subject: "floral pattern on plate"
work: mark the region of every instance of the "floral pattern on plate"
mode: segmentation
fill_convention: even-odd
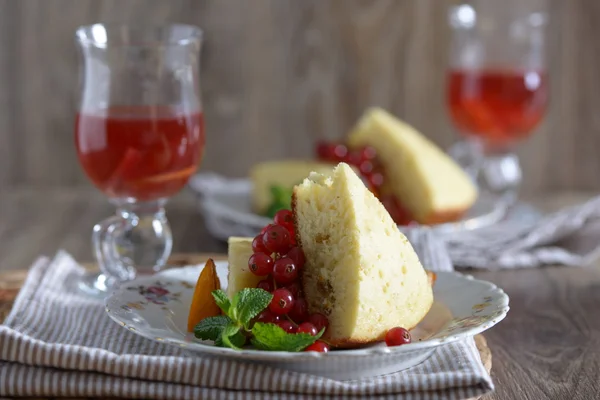
[[[195,285],[186,281],[165,281],[165,282],[158,280],[148,285],[128,286],[127,290],[136,292],[145,299],[123,304],[120,308],[126,311],[139,310],[144,310],[148,304],[153,304],[161,306],[165,306],[170,302],[176,301],[181,302],[180,298],[182,294],[181,289],[186,290],[193,290]],[[167,312],[168,307],[160,307]],[[173,292],[174,288],[181,290],[177,292]]]
[[[329,353],[302,352],[298,353],[260,351],[252,349],[238,351],[214,346],[212,342],[199,340],[187,331],[187,317],[195,286],[201,266],[168,269],[152,277],[142,277],[123,285],[106,299],[106,311],[111,318],[133,333],[160,342],[181,347],[191,352],[255,362],[267,363],[291,370],[311,373],[337,379],[352,379],[367,375],[371,376],[398,371],[413,366],[429,357],[437,346],[458,340],[463,340],[488,329],[503,319],[508,311],[508,296],[493,284],[454,272],[439,272],[434,288],[434,303],[428,314],[411,333],[413,340],[412,344],[396,347],[387,347],[381,343],[358,349],[333,351]],[[224,290],[227,282],[227,262],[216,262],[217,272]]]

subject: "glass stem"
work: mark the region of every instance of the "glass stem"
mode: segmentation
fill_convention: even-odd
[[[522,177],[522,173],[518,157],[513,151],[511,147],[505,147],[491,146],[475,138],[471,138],[466,140],[458,142],[449,150],[449,154],[457,161],[476,183],[480,191],[489,193],[497,197],[508,207],[512,206],[517,200]]]
[[[110,286],[135,278],[137,273],[150,273],[158,271],[165,266],[172,249],[172,233],[165,213],[164,206],[167,200],[161,200],[149,202],[131,202],[124,200],[115,200],[110,201],[118,207],[115,215],[98,224],[94,228],[93,242],[100,269],[110,279],[106,280]]]
[[[509,207],[515,204],[518,198],[519,190],[522,179],[522,172],[518,156],[513,152],[511,147],[501,148],[497,148],[489,146],[483,146],[484,155],[482,158],[482,163],[479,169],[479,175],[478,180],[484,188],[493,194],[496,195]]]
[[[142,202],[130,202],[118,199],[110,201],[117,207],[116,213],[125,219],[139,220],[142,217],[152,216],[153,218],[160,219],[165,219],[166,217],[164,207],[167,201],[166,199],[161,199],[156,201]]]
[[[167,201],[165,198],[156,201],[118,204],[117,214],[127,222],[127,226],[116,240],[116,244],[119,249],[123,259],[134,266],[138,272],[151,272],[160,270],[166,264],[172,248],[172,235],[164,207]]]

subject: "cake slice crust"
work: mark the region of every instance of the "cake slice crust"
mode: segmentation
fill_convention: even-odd
[[[426,274],[409,242],[399,230],[379,200],[366,188],[361,180],[347,164],[340,163],[329,177],[315,173],[294,188],[292,206],[296,227],[297,241],[302,247],[307,261],[301,273],[302,286],[311,313],[320,312],[328,317],[330,324],[323,338],[336,347],[353,347],[383,339],[388,329],[399,325],[409,330],[417,325],[430,309],[433,301],[433,294]]]
[[[424,224],[434,224],[459,220],[477,199],[477,189],[467,174],[446,154],[432,142],[422,135],[417,130],[380,108],[372,108],[366,111],[348,137],[348,142],[351,147],[372,146],[377,152],[378,157],[385,170],[387,183],[382,189],[382,193],[390,193],[396,196],[417,222]]]

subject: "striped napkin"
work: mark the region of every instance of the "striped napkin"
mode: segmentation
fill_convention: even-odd
[[[338,381],[306,374],[290,372],[261,365],[216,358],[193,356],[177,348],[142,338],[117,325],[105,315],[103,303],[80,293],[74,284],[86,272],[66,253],[61,251],[53,259],[41,258],[34,264],[9,316],[0,329],[0,396],[19,396],[112,397],[165,399],[216,398],[254,399],[289,398],[328,398],[332,396],[417,399],[454,399],[475,397],[494,389],[491,380],[482,364],[473,339],[442,346],[425,362],[408,370],[384,376],[350,381]],[[444,261],[425,254],[429,263]],[[424,249],[431,238],[426,235],[421,237]],[[444,270],[451,267],[447,264],[438,266]]]

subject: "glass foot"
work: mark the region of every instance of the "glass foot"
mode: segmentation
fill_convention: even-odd
[[[532,205],[524,202],[518,201],[509,208],[507,213],[506,220],[511,221],[517,221],[521,223],[534,223],[540,220],[543,216],[543,212]]]
[[[96,297],[103,298],[107,295],[114,286],[110,282],[105,275],[99,272],[86,274],[77,284],[79,290],[80,290],[88,295]]]

